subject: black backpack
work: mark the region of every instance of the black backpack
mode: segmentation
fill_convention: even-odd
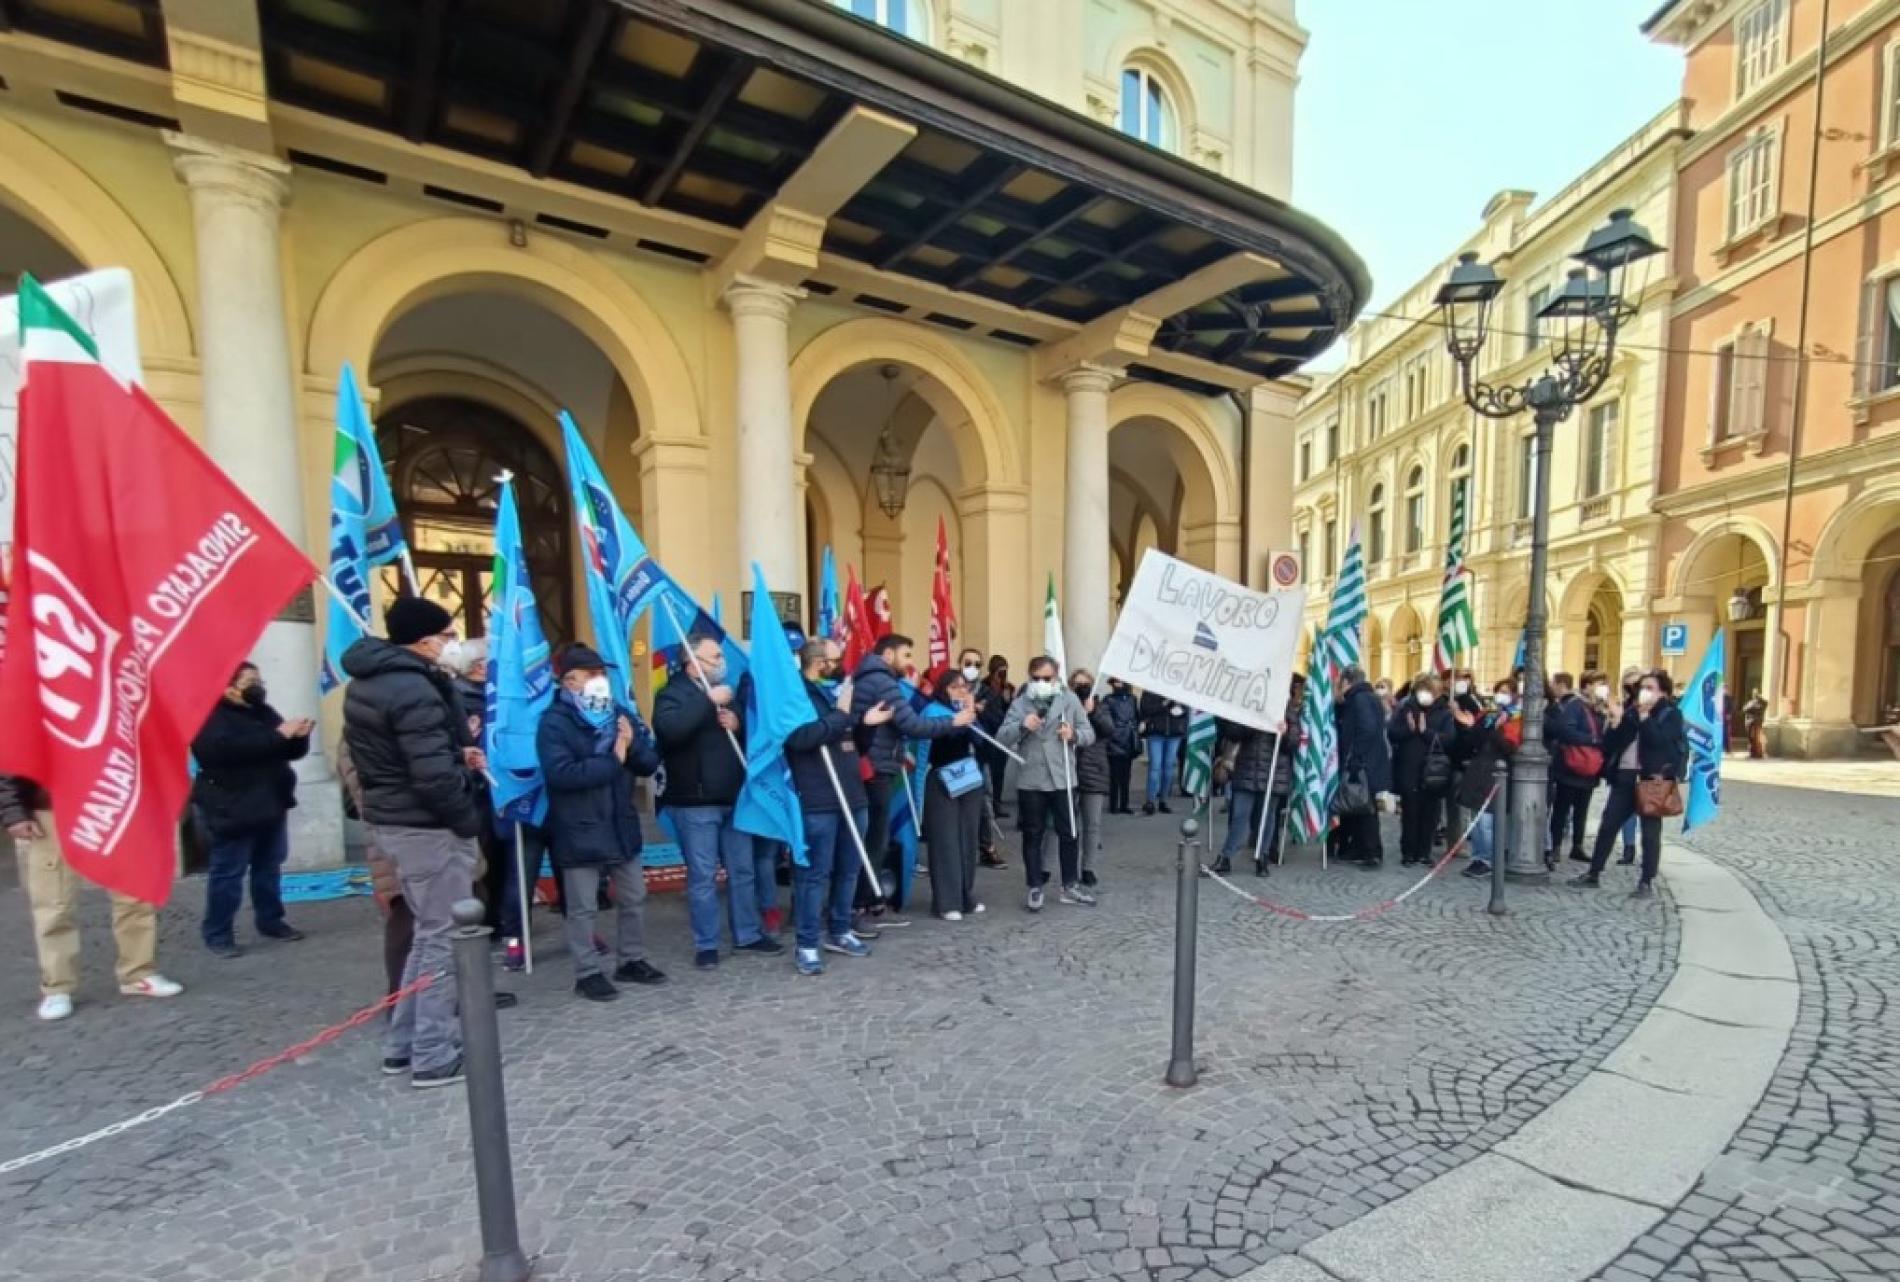
[[[1421,786],[1424,791],[1434,794],[1442,794],[1450,791],[1453,769],[1451,759],[1442,746],[1439,736],[1434,734],[1428,746],[1421,773]]]

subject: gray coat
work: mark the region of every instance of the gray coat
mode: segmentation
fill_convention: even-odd
[[[1096,735],[1080,703],[1069,689],[1060,689],[1043,715],[1041,727],[1034,732],[1024,729],[1024,718],[1036,710],[1035,703],[1026,692],[1019,692],[997,737],[1005,745],[1017,751],[1025,759],[1018,778],[1019,789],[1027,791],[1062,791],[1074,779],[1073,762],[1066,767],[1064,761],[1069,749],[1057,735],[1057,726],[1066,723],[1074,728],[1073,744],[1078,748],[1093,744]]]

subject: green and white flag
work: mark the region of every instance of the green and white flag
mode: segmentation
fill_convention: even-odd
[[[1464,560],[1464,547],[1466,532],[1466,484],[1461,482],[1453,485],[1451,521],[1434,656],[1434,668],[1438,671],[1450,671],[1456,665],[1459,657],[1476,648],[1478,637],[1470,602]]]
[[[1044,653],[1055,661],[1065,682],[1069,676],[1053,571],[1048,576],[1044,610]]]
[[[1186,753],[1183,774],[1183,783],[1189,795],[1204,802],[1211,792],[1213,758],[1218,728],[1216,717],[1197,710],[1191,712],[1186,740]]]

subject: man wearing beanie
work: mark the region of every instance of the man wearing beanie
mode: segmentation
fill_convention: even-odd
[[[351,680],[346,692],[344,736],[357,772],[362,797],[361,810],[376,845],[394,861],[403,897],[414,916],[414,937],[401,983],[406,987],[425,974],[434,977],[427,988],[396,1005],[389,1023],[382,1070],[391,1075],[409,1072],[412,1086],[421,1089],[460,1083],[463,1075],[455,977],[450,944],[453,904],[472,895],[483,817],[480,784],[487,763],[471,737],[451,676],[439,665],[444,648],[456,639],[453,619],[441,606],[420,597],[402,597],[385,613],[387,639],[366,636],[346,650],[341,665]]]

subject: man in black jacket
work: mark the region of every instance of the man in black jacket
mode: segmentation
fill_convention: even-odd
[[[853,675],[855,734],[859,750],[870,763],[872,774],[865,786],[869,811],[866,846],[890,893],[888,899],[869,884],[868,874],[859,890],[859,906],[881,911],[886,905],[893,910],[902,910],[897,862],[890,849],[890,805],[903,764],[905,744],[912,740],[932,740],[953,734],[976,721],[974,709],[961,709],[951,718],[926,718],[913,708],[897,674],[911,664],[912,639],[894,632],[881,638]],[[873,724],[866,714],[880,707],[889,708],[891,716]],[[890,914],[883,914],[878,924],[885,926],[907,924]]]
[[[736,952],[779,956],[784,948],[761,929],[753,837],[734,828],[734,806],[744,782],[745,768],[737,743],[743,727],[737,699],[727,680],[723,649],[717,636],[698,634],[688,639],[684,659],[675,665],[654,703],[653,728],[663,759],[666,781],[661,802],[673,820],[686,866],[688,909],[698,968],[709,969],[718,966],[721,926],[716,876],[720,863],[726,866],[732,930]]]
[[[472,895],[482,823],[480,782],[487,760],[471,740],[465,716],[450,675],[438,665],[445,646],[456,638],[453,619],[440,605],[419,597],[402,597],[389,607],[385,617],[387,639],[366,636],[347,649],[341,663],[350,680],[344,704],[345,734],[363,794],[362,811],[376,844],[395,862],[404,897],[414,917],[414,939],[402,981],[405,987],[428,974],[430,985],[396,1005],[388,1025],[383,1070],[388,1074],[410,1073],[412,1086],[421,1089],[455,1084],[463,1079],[455,976],[450,947],[453,904]]]
[[[546,783],[549,806],[546,828],[552,859],[563,881],[567,943],[576,968],[576,994],[598,1003],[614,1000],[619,993],[603,972],[594,943],[594,922],[603,878],[611,881],[616,912],[616,981],[645,985],[661,984],[667,977],[645,960],[643,838],[633,802],[634,778],[654,775],[661,763],[656,745],[635,711],[615,705],[604,661],[592,648],[575,643],[564,648],[554,662],[560,688],[537,728],[537,753]]]
[[[852,931],[853,894],[861,870],[851,824],[861,838],[867,826],[867,795],[859,769],[853,682],[846,679],[830,694],[818,683],[838,675],[842,650],[834,640],[808,641],[800,653],[802,674],[814,718],[785,737],[785,755],[800,802],[806,850],[804,863],[793,863],[793,899],[796,940],[795,964],[800,974],[821,975],[824,966],[820,950],[846,956],[868,957],[871,948]],[[894,709],[880,704],[867,709],[860,724],[874,729],[893,720]]]
[[[292,942],[304,936],[287,922],[281,891],[281,872],[288,853],[287,814],[295,805],[296,778],[290,764],[308,754],[313,721],[286,722],[267,702],[267,691],[257,667],[247,661],[236,669],[232,681],[192,744],[192,754],[199,768],[192,794],[196,814],[210,844],[205,914],[200,933],[209,952],[230,959],[243,953],[234,940],[234,924],[248,876],[257,933],[266,938]]]
[[[1388,736],[1388,713],[1384,703],[1367,679],[1363,669],[1355,665],[1343,669],[1339,682],[1344,692],[1338,704],[1338,752],[1342,779],[1362,774],[1369,794],[1389,807],[1394,785]],[[1342,859],[1376,869],[1384,863],[1378,803],[1369,814],[1340,817]]]

